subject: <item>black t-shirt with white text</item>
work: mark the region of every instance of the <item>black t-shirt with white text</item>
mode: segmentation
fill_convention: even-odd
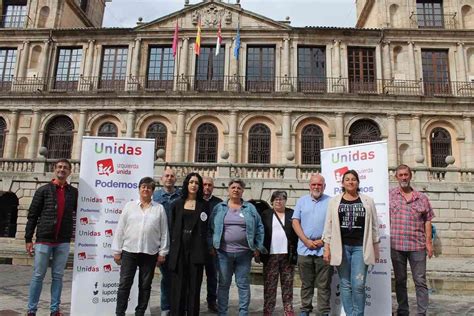
[[[365,225],[365,221],[366,211],[359,196],[356,200],[352,201],[348,201],[343,198],[341,200],[338,210],[339,219],[341,231],[341,237],[343,245],[358,246],[363,246],[363,238]]]

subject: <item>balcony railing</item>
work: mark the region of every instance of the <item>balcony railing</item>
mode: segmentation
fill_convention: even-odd
[[[178,91],[183,92],[229,93],[256,94],[283,93],[320,94],[388,95],[405,96],[456,97],[474,97],[474,82],[464,81],[436,81],[383,79],[365,80],[355,80],[346,78],[320,77],[277,77],[259,80],[242,76],[224,76],[210,80],[201,79],[194,76],[185,76],[169,77],[162,80],[131,76],[111,79],[95,77],[74,76],[76,77],[52,77],[48,78],[32,77],[10,77],[0,81],[0,94],[43,93],[71,93],[80,94],[108,92],[119,93],[158,93]]]
[[[412,12],[410,16],[410,24],[412,28],[429,29],[457,29],[456,13],[451,13],[429,14],[419,14]]]
[[[234,178],[271,180],[290,179],[302,181],[307,181],[313,173],[319,173],[321,169],[319,165],[272,164],[223,163],[195,163],[191,162],[177,163],[155,162],[155,178],[159,178],[164,167],[171,167],[176,173],[177,177],[183,179],[189,172],[197,172],[204,176],[222,179]],[[427,182],[462,183],[474,183],[474,169],[460,168],[449,166],[445,168],[423,167],[412,167],[413,177],[417,181]],[[36,159],[32,160],[26,159],[10,159],[0,158],[0,173],[4,174],[8,174],[8,177],[16,176],[22,178],[29,174],[32,178],[36,175],[41,174],[50,179],[47,173],[53,172],[56,160],[48,159]],[[73,175],[79,175],[81,163],[77,160],[71,160]],[[392,178],[395,173],[395,168],[390,168],[389,173]]]
[[[4,15],[0,16],[0,28],[26,28],[28,23],[30,19],[26,14],[7,14],[9,15]]]

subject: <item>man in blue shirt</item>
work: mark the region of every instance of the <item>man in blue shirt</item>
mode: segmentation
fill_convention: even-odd
[[[298,245],[298,265],[302,284],[301,287],[301,316],[309,315],[313,308],[312,301],[315,285],[317,288],[317,306],[316,315],[329,315],[330,311],[330,288],[332,275],[330,266],[325,264],[323,260],[323,248],[324,244],[322,238],[324,227],[327,208],[330,197],[324,194],[325,184],[325,180],[323,176],[319,174],[313,174],[310,179],[310,194],[301,197],[297,202],[292,219],[292,224],[295,231],[299,238]]]
[[[181,190],[175,187],[176,180],[176,173],[170,168],[166,168],[161,178],[161,182],[163,186],[161,189],[155,191],[153,195],[153,200],[163,205],[168,219],[168,227],[170,230],[170,222],[171,216],[170,212],[172,203],[181,196]],[[160,272],[162,277],[160,286],[161,288],[160,304],[161,310],[161,315],[164,316],[169,315],[170,311],[170,306],[171,274],[167,265],[167,260],[165,263],[160,265]]]

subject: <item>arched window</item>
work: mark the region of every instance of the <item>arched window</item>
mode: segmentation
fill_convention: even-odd
[[[65,116],[58,116],[49,122],[47,126],[43,145],[48,149],[47,158],[56,159],[66,158],[69,159],[71,158],[71,154],[73,142],[73,133],[74,125],[72,121],[69,117]]]
[[[323,131],[318,125],[311,124],[304,127],[302,131],[301,138],[301,164],[320,164],[320,151],[323,147]]]
[[[431,162],[432,167],[447,167],[447,164],[445,160],[447,156],[452,155],[451,144],[451,137],[449,133],[445,128],[438,128],[433,129],[430,135]]]
[[[381,140],[381,133],[376,123],[370,120],[364,119],[357,121],[351,125],[349,132],[350,136],[349,137],[349,145],[356,144],[373,142]]]
[[[262,124],[256,124],[251,127],[249,131],[248,142],[248,163],[257,163],[266,164],[270,163],[271,143],[271,138],[270,129],[266,125]]]
[[[115,124],[110,122],[105,122],[107,123],[103,123],[99,128],[98,132],[98,136],[105,137],[117,137],[118,135],[118,133],[117,128]]]
[[[167,129],[165,125],[159,122],[155,122],[155,123],[150,124],[146,132],[146,138],[155,139],[155,154],[156,156],[156,152],[160,149],[166,150],[167,134]]]
[[[6,128],[7,126],[5,121],[1,116],[0,118],[0,157],[4,157],[3,156],[5,141],[6,137],[5,136],[6,132]]]
[[[195,161],[196,162],[203,162],[212,163],[217,162],[218,138],[218,131],[215,125],[208,123],[204,123],[199,126],[196,133]]]

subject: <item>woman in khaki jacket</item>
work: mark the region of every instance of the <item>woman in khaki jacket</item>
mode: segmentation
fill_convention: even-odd
[[[349,170],[344,174],[342,179],[343,193],[331,199],[328,206],[323,240],[325,244],[323,259],[332,266],[336,266],[340,279],[340,286],[342,302],[346,315],[351,316],[364,315],[365,301],[365,284],[368,265],[374,265],[379,256],[379,240],[377,214],[374,201],[369,197],[359,193],[359,178],[356,170]]]

